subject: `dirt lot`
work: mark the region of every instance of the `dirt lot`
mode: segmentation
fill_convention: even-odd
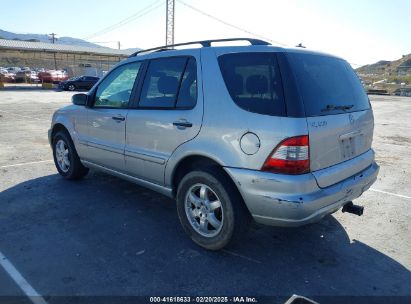
[[[411,97],[371,97],[376,119],[374,145],[381,168],[378,182],[355,203],[365,206],[365,215],[360,217],[339,212],[314,225],[292,229],[255,226],[243,243],[219,252],[208,252],[196,246],[186,237],[178,221],[173,201],[155,193],[125,181],[92,171],[82,182],[64,181],[56,173],[46,135],[53,110],[70,103],[71,93],[35,90],[5,91],[0,91],[0,261],[0,297],[24,295],[14,275],[19,274],[46,301],[52,302],[48,296],[124,296],[143,295],[147,296],[222,295],[275,296],[281,304],[284,298],[293,294],[299,294],[314,298],[323,303],[337,303],[336,299],[320,296],[357,296],[348,301],[368,302],[371,296],[409,296],[395,299],[395,302],[410,301],[411,291],[411,152]],[[389,302],[389,298],[373,298]],[[12,265],[12,271],[4,265]]]

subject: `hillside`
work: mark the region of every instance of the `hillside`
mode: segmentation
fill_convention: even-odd
[[[22,40],[30,40],[35,41],[46,42],[46,43],[50,42],[48,35],[44,34],[18,34],[6,31],[0,29],[0,39],[7,39],[11,40],[15,39]],[[67,45],[72,45],[88,47],[100,48],[104,48],[104,47],[84,40],[76,38],[68,37],[58,37],[57,43]]]
[[[392,94],[397,94],[398,90],[407,90],[407,92],[411,92],[411,54],[408,54],[397,60],[391,61],[382,60],[372,64],[366,65],[356,69],[356,71],[362,80],[365,87],[368,91],[375,90]]]
[[[402,58],[394,61],[388,61],[382,60],[377,62],[373,64],[367,65],[361,67],[356,70],[358,74],[363,75],[369,75],[374,74],[383,76],[387,77],[388,76],[405,76],[411,73],[411,54],[402,56]]]

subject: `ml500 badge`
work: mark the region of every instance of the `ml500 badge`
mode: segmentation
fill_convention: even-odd
[[[311,122],[311,126],[315,128],[318,128],[327,126],[327,121],[318,121],[316,122]]]

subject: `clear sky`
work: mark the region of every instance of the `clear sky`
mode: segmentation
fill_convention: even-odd
[[[352,63],[361,65],[375,62],[382,59],[393,60],[411,52],[411,0],[247,0],[180,0],[218,18],[254,33],[289,46],[294,46],[300,42],[309,48],[339,55]],[[116,41],[120,41],[122,48],[138,47],[146,48],[165,44],[165,0],[72,0],[66,1],[44,0],[23,0],[17,1],[1,0],[1,16],[0,29],[21,33],[35,33],[44,34],[54,32],[61,36],[69,36],[79,38],[89,37],[90,42],[99,42],[104,46],[117,47]],[[222,24],[191,9],[176,0],[175,23],[175,43],[180,42],[213,38],[246,37],[251,35]],[[148,7],[149,12],[113,30],[97,35],[92,35],[135,14]]]

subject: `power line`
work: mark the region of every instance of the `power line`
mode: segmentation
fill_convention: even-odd
[[[116,23],[90,35],[82,39],[84,39],[88,40],[88,39],[96,37],[114,30],[127,24],[137,19],[146,15],[147,14],[165,4],[163,3],[158,3],[162,0],[158,0],[143,9],[124,19],[119,22]]]
[[[133,21],[146,15],[156,9],[160,7],[164,4],[163,0],[158,0],[156,1],[137,12],[126,18],[114,24],[85,37],[82,39],[88,40],[92,38],[96,37],[114,30],[127,24]]]
[[[201,10],[189,4],[188,4],[181,0],[175,0],[177,1],[183,5],[203,15],[221,23],[228,26],[249,34],[253,36],[258,37],[276,44],[283,46],[288,46],[287,44],[276,41],[258,34],[252,32],[248,30],[235,25],[225,21],[212,15]],[[351,65],[358,66],[363,66],[362,64],[350,63]],[[301,42],[300,45],[302,46]]]
[[[251,35],[257,37],[264,39],[276,44],[284,46],[288,46],[286,44],[282,43],[252,32],[248,30],[235,25],[227,22],[210,14],[203,11],[193,6],[188,4],[181,0],[177,0],[178,2],[187,7],[203,15],[221,23],[225,25],[233,28]]]

